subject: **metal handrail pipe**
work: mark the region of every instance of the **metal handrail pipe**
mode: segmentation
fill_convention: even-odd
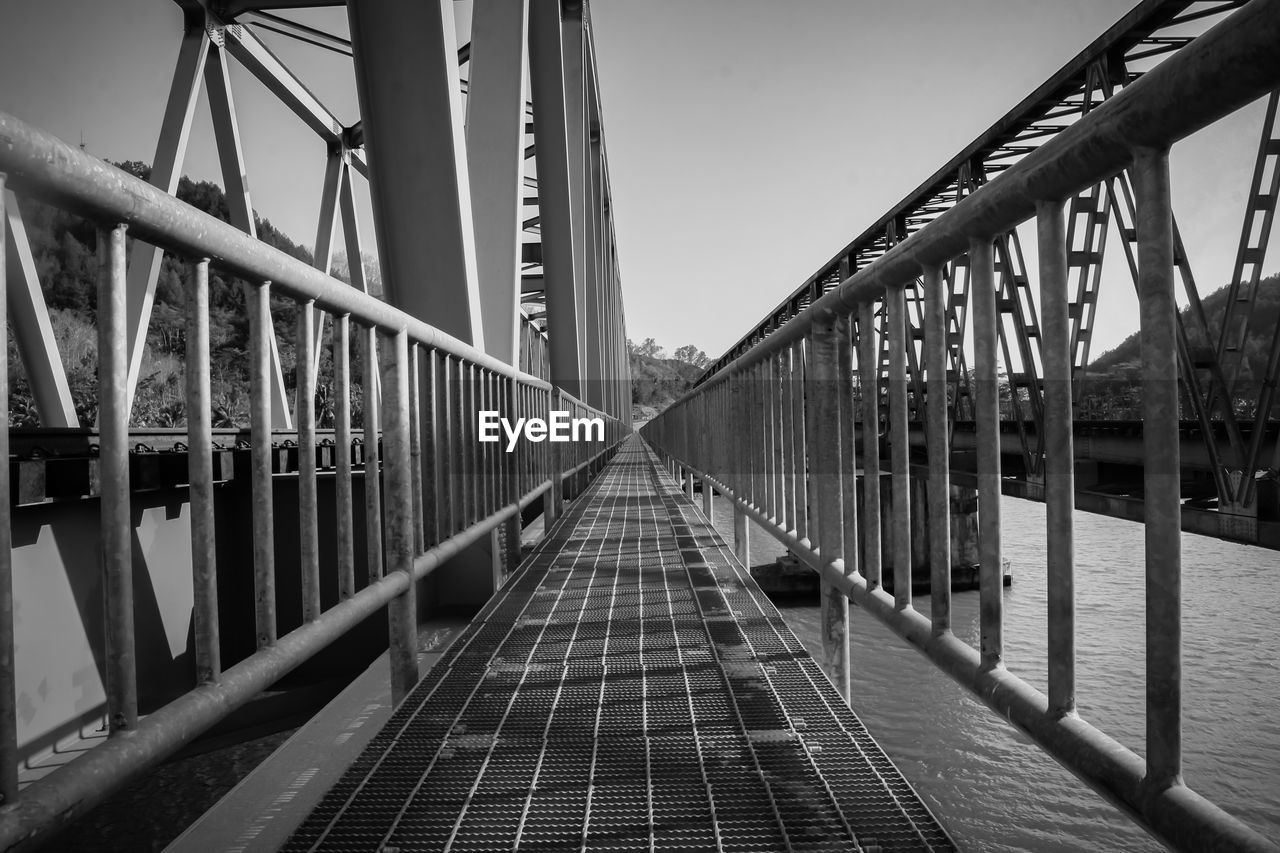
[[[13,851],[38,849],[53,834],[183,746],[325,648],[409,588],[410,578],[403,570],[389,574],[328,609],[314,621],[305,623],[222,673],[218,682],[202,684],[143,718],[129,735],[110,739],[24,789],[18,801],[0,806],[0,850]],[[413,561],[413,581],[420,580],[541,497],[553,482],[548,478],[521,497],[419,555]]]
[[[204,212],[198,210],[146,182],[0,110],[0,173],[8,174],[7,187],[20,194],[41,199],[96,221],[128,225],[128,234],[189,258],[208,258],[214,267],[253,282],[271,282],[273,290],[304,301],[314,300],[318,308],[393,333],[404,328],[413,342],[446,352],[485,369],[537,387],[550,388],[551,383],[521,371],[375,297],[368,295]]]
[[[1253,0],[1202,35],[912,235],[863,270],[855,272],[752,348],[672,404],[672,408],[808,334],[815,320],[848,314],[860,304],[881,297],[888,287],[900,287],[921,275],[927,266],[940,265],[967,252],[970,236],[995,237],[1035,215],[1037,201],[1059,201],[1128,167],[1136,147],[1164,148],[1280,87],[1280,0]]]
[[[893,597],[880,588],[870,589],[860,574],[845,575],[843,560],[823,561],[821,554],[767,517],[758,507],[742,499],[734,489],[683,461],[677,462],[733,501],[735,506],[809,567],[933,662],[937,667],[984,702],[987,707],[1023,731],[1078,778],[1152,831],[1161,841],[1178,849],[1248,851],[1252,853],[1275,853],[1280,847],[1180,782],[1154,789],[1146,783],[1146,763],[1140,756],[1075,714],[1053,714],[1047,696],[1002,666],[984,666],[980,653],[949,631],[935,632],[929,617],[911,607],[899,608]]]

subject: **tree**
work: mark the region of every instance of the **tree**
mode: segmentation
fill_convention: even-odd
[[[711,362],[706,353],[692,345],[686,345],[679,348],[675,351],[674,356],[677,360],[690,364],[703,370]]]
[[[638,355],[650,358],[659,359],[664,358],[665,355],[662,348],[656,342],[654,338],[650,337],[645,339],[643,343],[638,345],[628,338],[627,344],[629,352],[634,355]]]

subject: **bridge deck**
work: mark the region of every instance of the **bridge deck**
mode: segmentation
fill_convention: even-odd
[[[634,437],[417,687],[284,847],[288,850],[498,850],[502,849],[941,850],[954,848],[945,832],[846,705],[716,532]]]

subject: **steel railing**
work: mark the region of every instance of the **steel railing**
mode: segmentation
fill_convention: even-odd
[[[10,501],[0,501],[0,808],[0,848],[34,844],[205,730],[380,609],[387,606],[393,696],[402,697],[417,679],[414,582],[503,525],[518,544],[520,511],[541,496],[549,519],[558,514],[566,478],[581,482],[599,467],[628,431],[620,421],[560,391],[545,380],[522,372],[215,219],[27,124],[0,112],[0,204],[6,187],[83,215],[98,225],[99,471],[106,620],[105,659],[109,737],[103,744],[19,791],[16,721]],[[151,714],[139,717],[133,625],[125,303],[125,233],[187,258],[185,332],[196,687]],[[305,390],[316,385],[315,311],[333,319],[335,447],[351,447],[351,340],[362,343],[365,368],[364,521],[367,552],[356,556],[351,453],[337,452],[335,477],[338,604],[322,608],[316,460],[316,414],[313,394],[297,394],[298,487],[302,625],[277,636],[271,438],[272,328],[269,300],[274,293],[297,301],[297,386]],[[249,327],[252,530],[256,652],[224,670],[219,653],[211,424],[208,281],[211,267],[244,280]],[[554,444],[521,442],[513,452],[477,440],[477,410],[496,409],[508,417],[548,417],[552,409],[605,420],[604,439]],[[0,495],[9,495],[8,430],[0,430]],[[529,361],[545,361],[545,341],[525,330]],[[0,353],[0,412],[8,406],[8,366]],[[0,253],[0,326],[4,326],[5,263]],[[367,398],[380,385],[380,404]]]
[[[1278,850],[1276,845],[1183,784],[1181,777],[1180,538],[1178,375],[1168,154],[1170,144],[1280,87],[1280,0],[1253,0],[1107,102],[808,307],[642,428],[642,435],[666,460],[731,496],[737,507],[823,576],[824,584],[855,601],[1160,839],[1179,850]],[[1075,707],[1072,402],[1064,203],[1072,194],[1128,168],[1136,189],[1143,376],[1146,555],[1146,734],[1143,757],[1078,716]],[[1048,695],[1005,669],[1003,640],[999,397],[993,239],[1031,217],[1036,217],[1043,310],[1046,444]],[[944,265],[966,252],[973,272],[980,566],[980,642],[975,649],[951,631],[948,424]],[[924,371],[928,469],[927,498],[932,595],[929,616],[912,608],[906,315],[904,288],[922,277],[924,294]],[[880,489],[867,487],[858,512],[857,470],[882,470],[875,433],[856,450],[854,421],[879,424],[873,313],[879,299],[887,310],[894,595],[881,589]],[[848,653],[835,676],[849,694]],[[854,399],[855,369],[863,395]]]

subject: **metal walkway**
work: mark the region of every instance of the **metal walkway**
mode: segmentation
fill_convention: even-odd
[[[642,850],[951,850],[955,846],[711,527],[634,436],[507,584],[417,687],[285,846],[285,850]]]

